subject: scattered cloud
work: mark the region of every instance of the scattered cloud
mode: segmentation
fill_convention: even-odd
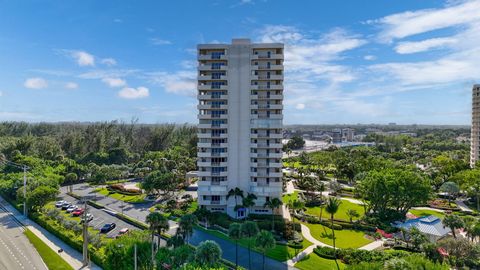
[[[108,77],[106,77],[101,80],[110,87],[114,88],[115,87],[122,87],[126,85],[126,81],[120,78]]]
[[[371,61],[373,61],[377,59],[377,57],[373,55],[365,55],[364,58],[364,60]]]
[[[111,58],[105,58],[101,60],[101,63],[107,66],[114,66],[118,63],[117,62],[115,59]]]
[[[171,41],[163,39],[157,38],[151,38],[150,40],[153,45],[171,45],[172,43]]]
[[[118,92],[118,96],[125,99],[136,99],[145,98],[149,96],[149,89],[145,87],[141,86],[137,88],[134,88],[126,87],[121,90]]]
[[[191,96],[195,96],[196,92],[196,72],[188,70],[182,70],[177,72],[155,72],[147,73],[147,78],[150,82],[154,84],[159,85],[164,88],[166,92],[175,94]]]
[[[46,80],[42,78],[38,77],[32,77],[34,78],[29,78],[25,80],[24,85],[24,87],[31,89],[42,89],[48,87],[48,84]]]
[[[455,43],[458,41],[454,38],[433,38],[429,39],[415,42],[401,42],[395,47],[395,51],[400,54],[409,54],[421,52],[428,51],[434,48],[441,48]]]
[[[3,92],[1,90],[0,92],[0,97],[4,96],[3,95]]]
[[[380,26],[382,30],[380,31],[379,40],[383,42],[390,42],[395,39],[399,39],[444,28],[459,26],[475,22],[480,20],[480,1],[476,0],[471,1],[461,1],[454,5],[448,5],[439,9],[427,9],[415,11],[408,11],[387,16],[380,19],[367,21],[368,23]]]
[[[114,22],[117,23],[121,23],[124,21],[122,19],[116,18],[112,21]]]
[[[65,83],[65,88],[68,89],[76,89],[80,86],[76,83],[74,82],[69,82]]]
[[[114,78],[125,77],[140,73],[142,71],[138,69],[97,69],[95,70],[91,70],[87,72],[82,73],[78,75],[78,78],[85,79],[97,79],[110,78]]]
[[[298,110],[302,110],[305,109],[305,104],[301,103],[300,103],[296,105],[296,109]]]
[[[95,57],[91,54],[85,51],[81,50],[70,50],[65,49],[61,50],[57,50],[61,53],[73,59],[78,65],[82,67],[89,66],[95,66]]]

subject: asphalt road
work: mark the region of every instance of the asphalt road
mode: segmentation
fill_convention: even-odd
[[[11,215],[4,209],[0,206],[0,269],[11,270],[23,269],[28,270],[48,270],[37,251],[27,238],[23,233],[23,229]]]

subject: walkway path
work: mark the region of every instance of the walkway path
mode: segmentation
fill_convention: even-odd
[[[63,252],[59,254],[63,259],[75,269],[90,269],[101,270],[101,268],[92,263],[92,267],[86,267],[82,268],[82,261],[83,257],[81,253],[71,247],[36,223],[29,219],[25,217],[16,209],[0,197],[0,202],[13,216],[46,244],[53,250],[56,251],[63,248]]]
[[[383,246],[383,240],[377,240],[375,241],[370,243],[366,245],[359,248],[359,249],[364,250],[369,250],[369,251],[377,249]]]
[[[288,266],[294,266],[294,264],[298,262],[302,259],[307,255],[313,252],[314,249],[318,246],[330,247],[334,248],[333,247],[324,243],[319,241],[312,236],[308,227],[303,224],[301,224],[301,231],[304,238],[312,243],[312,245],[311,245],[291,259],[286,262]]]
[[[460,209],[465,212],[473,212],[473,210],[466,205],[463,200],[461,200],[457,199],[455,202]]]

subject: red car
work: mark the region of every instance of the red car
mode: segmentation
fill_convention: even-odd
[[[72,216],[79,216],[83,214],[84,213],[84,209],[83,208],[80,208],[76,209],[76,210],[72,212]]]

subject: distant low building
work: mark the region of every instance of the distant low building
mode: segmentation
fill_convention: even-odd
[[[400,222],[393,224],[394,227],[408,231],[413,227],[417,228],[417,229],[427,237],[430,242],[435,242],[447,236],[451,231],[450,229],[444,226],[442,220],[436,216],[430,215],[431,216],[422,217],[408,220],[402,223]]]

